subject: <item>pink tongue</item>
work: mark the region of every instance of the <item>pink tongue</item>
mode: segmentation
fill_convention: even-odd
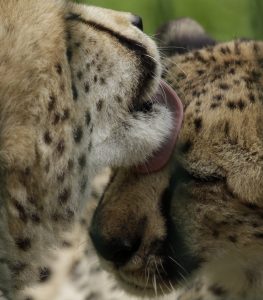
[[[149,173],[158,171],[164,167],[168,161],[172,154],[179,132],[181,128],[183,117],[183,106],[180,99],[172,88],[168,84],[163,81],[161,81],[159,89],[155,98],[158,103],[162,103],[166,105],[172,113],[173,117],[173,126],[171,131],[167,137],[166,141],[161,145],[160,149],[153,154],[147,161],[140,165],[136,166],[136,171],[140,173]]]

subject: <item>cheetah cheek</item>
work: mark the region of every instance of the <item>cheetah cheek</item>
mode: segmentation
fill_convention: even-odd
[[[183,106],[181,101],[176,93],[168,84],[163,81],[161,81],[159,89],[155,98],[155,102],[161,103],[167,106],[172,113],[173,119],[173,127],[166,140],[154,154],[145,162],[141,164],[136,167],[136,171],[143,174],[146,173],[150,173],[158,171],[164,167],[168,161],[172,154],[179,133],[182,125],[183,117]]]

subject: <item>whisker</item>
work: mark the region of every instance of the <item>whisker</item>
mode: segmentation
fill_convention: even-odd
[[[189,272],[178,262],[173,258],[169,256],[168,257],[177,265],[187,274],[189,274]],[[169,246],[175,256],[175,252],[171,244],[169,242]]]
[[[170,291],[170,288],[169,287],[165,282],[159,271],[157,262],[156,261],[155,259],[154,263],[155,261],[156,270],[158,274],[160,279],[165,286],[166,286],[169,291]],[[159,285],[163,294],[164,296],[165,294],[161,286],[161,284]],[[160,260],[159,265],[161,265],[163,270],[164,270],[163,266],[161,262]]]
[[[186,273],[188,273],[186,269],[179,263],[174,259],[172,257],[168,256],[169,259],[173,262],[179,267]]]
[[[150,277],[150,271],[147,267],[147,278],[145,286],[146,287],[144,288],[145,290],[148,285]]]
[[[157,284],[156,275],[155,274],[153,275],[154,281],[154,286],[156,297],[158,296]]]

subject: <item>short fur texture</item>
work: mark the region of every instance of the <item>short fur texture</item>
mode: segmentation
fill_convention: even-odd
[[[171,126],[170,111],[163,105],[151,102],[159,84],[161,71],[158,52],[154,42],[141,32],[133,23],[134,15],[127,13],[120,13],[95,7],[74,4],[64,0],[0,0],[0,162],[1,170],[0,231],[0,289],[8,299],[32,299],[22,291],[39,283],[45,283],[53,276],[52,267],[57,251],[63,244],[64,238],[74,227],[79,220],[81,213],[90,194],[90,183],[99,169],[106,165],[114,166],[127,165],[142,162],[156,150],[167,134]]]
[[[175,54],[163,60],[166,68],[163,76],[176,90],[184,105],[184,121],[173,156],[167,166],[159,172],[147,175],[141,175],[130,169],[117,169],[104,194],[94,216],[92,225],[106,241],[125,241],[129,243],[138,242],[136,248],[121,266],[100,257],[106,268],[113,272],[121,285],[127,290],[141,296],[159,294],[176,289],[179,293],[178,300],[261,300],[263,292],[263,148],[263,43],[259,41],[237,41],[230,42],[207,47],[181,55]],[[189,30],[186,35],[189,41]]]

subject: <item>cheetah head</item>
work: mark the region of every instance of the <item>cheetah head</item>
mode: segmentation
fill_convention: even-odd
[[[247,42],[231,42],[224,45],[219,45],[170,58],[165,61],[168,71],[165,77],[176,87],[184,105],[184,120],[172,157],[167,165],[160,171],[147,174],[128,168],[115,170],[96,210],[90,228],[90,235],[104,266],[115,275],[119,283],[128,291],[143,296],[161,295],[186,285],[192,280],[201,279],[204,273],[207,282],[224,284],[222,289],[213,289],[213,285],[208,286],[217,297],[223,291],[240,289],[247,286],[244,270],[262,271],[257,265],[259,255],[254,255],[255,248],[262,250],[262,194],[263,190],[262,181],[262,119],[263,113],[262,100],[253,105],[247,104],[247,111],[236,108],[235,112],[227,104],[215,110],[211,104],[213,92],[221,93],[226,102],[235,102],[248,93],[254,94],[257,89],[262,89],[262,71],[259,71],[258,61],[262,56],[263,43]],[[247,58],[247,65],[234,69],[235,78],[228,77],[227,63],[223,64],[222,59],[238,60]],[[261,80],[258,84],[254,79],[253,85],[247,86],[244,80],[246,69],[261,72]],[[237,80],[244,88],[233,86],[226,90],[220,81],[224,78]],[[213,79],[219,74],[212,72],[218,59],[221,72],[219,82]],[[196,74],[204,65],[206,69],[203,78]],[[199,30],[205,44],[211,44],[209,39],[205,38],[204,32]],[[239,122],[246,124],[247,136],[240,128]],[[178,84],[183,69],[186,75]],[[188,47],[195,50],[196,42]],[[202,111],[197,110],[202,100]],[[197,93],[205,88],[209,92]],[[189,34],[182,42],[189,41]],[[194,116],[201,112],[199,120]],[[233,54],[228,58],[226,52]],[[210,61],[211,52],[214,56]]]
[[[154,42],[143,33],[138,17],[128,13],[121,13],[95,7],[72,4],[66,17],[68,28],[68,49],[67,53],[71,68],[73,85],[72,86],[73,96],[80,110],[87,110],[86,117],[86,122],[90,129],[92,138],[89,147],[89,160],[99,166],[108,165],[113,166],[143,164],[167,139],[171,130],[180,120],[175,122],[173,108],[178,102],[174,93],[165,83],[160,80],[161,69],[159,55]],[[160,162],[154,167],[158,168],[163,162]]]

